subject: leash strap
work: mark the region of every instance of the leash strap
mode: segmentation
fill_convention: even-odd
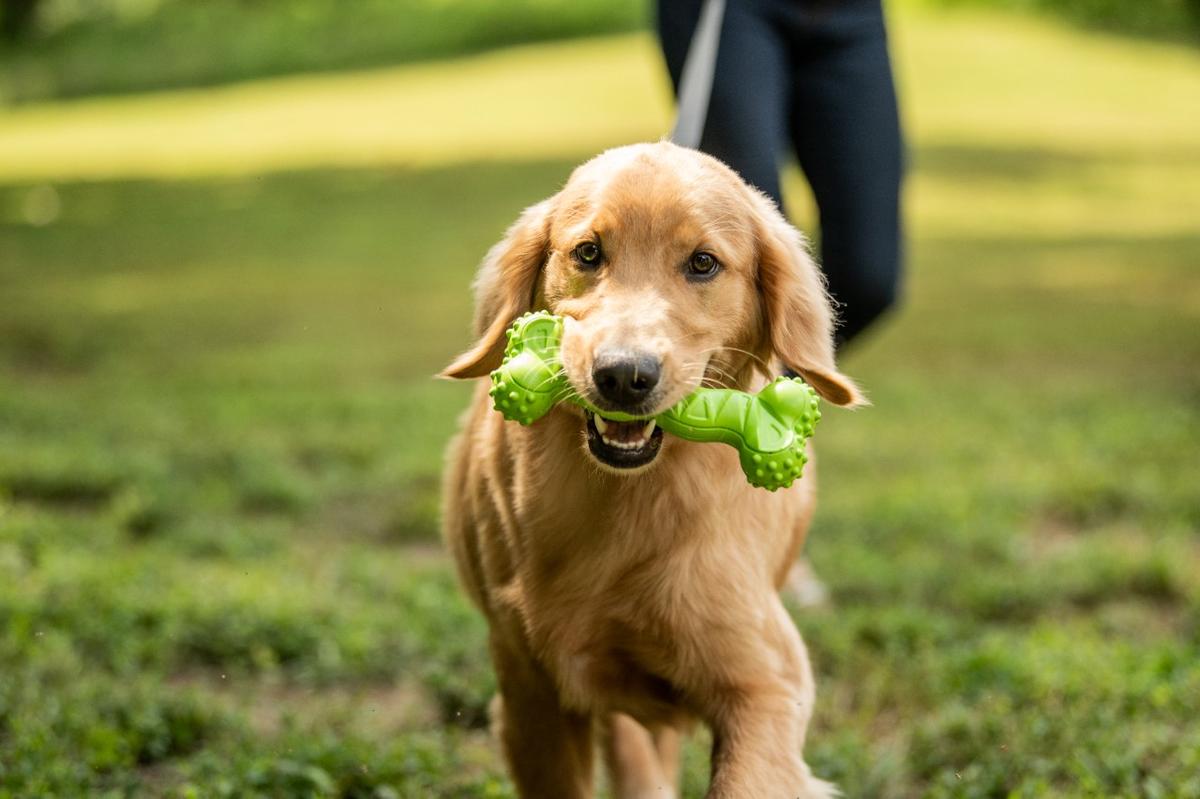
[[[698,150],[705,125],[711,94],[726,0],[705,0],[689,48],[681,75],[679,86],[677,115],[675,125],[670,135],[670,140],[678,145]]]

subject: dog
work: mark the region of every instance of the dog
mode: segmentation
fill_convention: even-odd
[[[807,651],[777,592],[802,547],[815,503],[814,463],[792,488],[771,493],[748,485],[733,448],[674,439],[652,423],[605,420],[605,410],[643,416],[660,413],[702,384],[756,391],[784,365],[804,378],[825,400],[843,407],[864,403],[861,391],[835,367],[832,306],[803,237],[767,198],[715,158],[665,142],[610,149],[574,170],[561,192],[527,209],[485,257],[476,280],[475,344],[444,369],[443,377],[484,378],[501,363],[510,322],[527,310],[546,309],[565,318],[560,360],[570,383],[599,413],[564,402],[526,428],[492,410],[486,379],[480,383],[449,453],[444,488],[444,534],[466,592],[486,617],[499,694],[492,704],[493,725],[518,794],[527,799],[591,797],[595,751],[601,751],[615,797],[672,797],[678,790],[680,735],[696,720],[710,726],[713,742],[709,798],[807,799],[837,795],[832,786],[814,777],[801,755],[816,693]]]

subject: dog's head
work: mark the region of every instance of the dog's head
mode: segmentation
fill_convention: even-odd
[[[845,407],[863,402],[857,387],[836,369],[832,334],[833,317],[821,274],[810,257],[803,236],[784,219],[773,203],[712,157],[664,142],[629,146],[608,151],[576,169],[560,193],[528,209],[486,257],[477,276],[476,344],[443,371],[448,378],[484,377],[501,363],[507,326],[522,312],[543,308],[566,318],[561,351],[564,370],[573,388],[601,413],[580,413],[588,449],[601,464],[628,471],[652,462],[662,446],[662,432],[651,423],[607,421],[604,410],[647,417],[660,413],[702,384],[746,388],[756,372],[769,376],[775,359],[804,377],[826,400]]]

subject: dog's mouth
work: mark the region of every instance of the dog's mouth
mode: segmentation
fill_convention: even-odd
[[[619,469],[634,469],[648,464],[654,460],[661,448],[663,432],[653,420],[639,420],[624,422],[606,419],[589,410],[585,412],[588,448],[591,454],[604,465]]]

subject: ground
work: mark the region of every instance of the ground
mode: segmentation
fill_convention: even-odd
[[[575,163],[604,146],[660,135],[669,114],[650,39],[636,34],[574,45],[539,45],[462,61],[172,94],[29,106],[0,119],[0,796],[512,796],[483,718],[492,685],[481,621],[461,597],[436,537],[441,454],[469,389],[429,377],[467,343],[468,282],[480,256],[524,206],[554,191]],[[1185,48],[1076,32],[1048,23],[974,12],[938,15],[905,7],[895,21],[896,51],[911,142],[910,272],[903,309],[844,361],[875,403],[860,412],[827,411],[816,438],[822,461],[821,505],[808,553],[832,594],[827,608],[794,611],[818,671],[818,705],[807,757],[851,797],[1200,796],[1200,227],[1200,56]],[[510,118],[503,98],[533,74],[549,75],[539,105]],[[254,92],[306,143],[280,158],[261,104],[238,98]],[[702,795],[707,755],[701,739],[689,748],[685,796]],[[422,95],[400,90],[381,108],[348,88],[417,85]],[[250,156],[237,137],[185,136],[196,124],[235,130],[247,119]],[[453,141],[421,133],[470,117],[481,123]],[[813,215],[795,177],[792,203],[806,228]],[[321,96],[340,96],[338,114],[321,114]],[[490,96],[462,75],[490,75]]]

